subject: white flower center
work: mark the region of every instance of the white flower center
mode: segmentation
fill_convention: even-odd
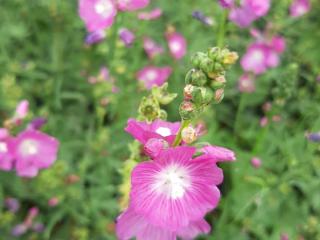
[[[162,136],[162,137],[166,137],[171,135],[172,134],[170,129],[165,127],[161,127],[157,128],[155,132]]]
[[[146,77],[147,81],[154,81],[157,77],[157,72],[154,70],[149,70],[148,72],[147,70]]]
[[[299,5],[296,7],[296,11],[297,15],[301,15],[300,16],[306,13],[307,11],[306,7],[303,5]]]
[[[0,153],[7,153],[8,151],[7,144],[3,142],[0,142]]]
[[[171,51],[176,52],[180,51],[181,47],[181,46],[180,42],[176,41],[172,41],[171,43],[170,41],[170,47]]]
[[[33,155],[37,153],[38,153],[38,143],[36,141],[32,140],[27,140],[23,141],[23,142],[19,148],[20,152],[24,155]]]
[[[264,55],[262,51],[260,50],[256,50],[252,53],[251,58],[253,62],[260,62],[264,59]]]
[[[98,2],[95,5],[95,9],[96,13],[102,16],[103,17],[107,17],[111,15],[113,11],[113,7],[114,8],[111,2],[107,0],[102,0]]]
[[[166,195],[169,198],[174,199],[178,199],[183,197],[185,193],[187,188],[191,185],[190,177],[188,173],[187,169],[183,168],[183,167],[176,164],[172,164],[167,167],[158,173],[155,177],[155,182],[152,187],[153,190],[158,193]]]

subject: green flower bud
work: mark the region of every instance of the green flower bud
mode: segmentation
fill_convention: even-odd
[[[201,68],[204,72],[208,73],[212,72],[215,68],[215,65],[213,60],[208,57],[203,59],[202,60],[200,64],[200,70]]]
[[[161,109],[159,113],[159,118],[163,120],[166,120],[168,115],[166,111],[162,109]]]
[[[188,84],[191,84],[197,86],[203,86],[207,81],[207,77],[205,73],[202,70],[198,69],[192,69],[187,73],[185,81],[187,85]]]
[[[202,59],[207,57],[208,56],[204,53],[202,52],[198,52],[196,53],[191,57],[191,61],[192,65],[196,68],[199,68],[200,66],[200,64]]]
[[[158,102],[154,97],[150,96],[148,97],[143,97],[143,98],[140,104],[139,109],[138,111],[142,118],[146,119],[148,121],[152,121],[158,118],[160,111],[160,107]]]
[[[195,117],[196,115],[196,108],[194,104],[192,102],[188,101],[183,101],[180,105],[179,111],[180,115],[183,120],[189,120]]]
[[[161,87],[155,86],[152,89],[152,95],[157,99],[160,104],[165,105],[166,105],[173,101],[177,96],[177,94],[175,93],[169,93],[167,89],[168,88],[168,84],[166,81]]]
[[[195,88],[192,95],[192,100],[195,104],[200,106],[204,105],[208,105],[212,100],[213,99],[213,95],[212,91],[208,88],[202,87],[197,87],[199,88]]]
[[[218,47],[213,47],[208,50],[208,54],[209,58],[213,59],[212,60],[216,59],[219,54],[220,50]]]
[[[215,77],[211,83],[211,87],[214,89],[224,88],[225,84],[226,84],[226,80],[224,75],[220,75],[216,77]]]

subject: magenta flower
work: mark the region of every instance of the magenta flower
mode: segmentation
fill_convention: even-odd
[[[149,58],[149,59],[153,59],[155,56],[163,53],[164,49],[154,41],[150,38],[148,37],[144,37],[143,40],[143,46],[146,53]]]
[[[310,11],[311,5],[309,0],[293,0],[293,1],[290,7],[290,16],[293,17],[299,17],[305,14]]]
[[[169,145],[167,141],[163,139],[159,138],[150,138],[146,143],[144,146],[144,152],[153,159],[163,150],[167,148],[168,148]]]
[[[168,122],[158,119],[151,123],[150,124],[145,122],[139,122],[134,119],[129,119],[126,127],[125,130],[126,131],[142,144],[146,144],[149,140],[154,138],[158,139],[162,139],[169,143],[170,144],[172,144],[179,130],[180,124],[180,122],[176,122],[174,123]]]
[[[203,221],[203,217],[210,211],[216,207],[220,199],[220,192],[217,186],[223,181],[223,174],[221,169],[215,164],[215,159],[207,158],[192,158],[196,150],[194,147],[183,146],[164,150],[152,161],[143,162],[138,164],[133,171],[131,181],[132,186],[130,197],[129,214],[133,212],[133,217],[139,217],[139,224],[128,228],[125,226],[128,222],[120,218],[117,224],[117,232],[120,239],[129,239],[136,236],[141,239],[173,239],[177,236],[184,238],[193,238],[200,233],[207,233],[210,229],[209,225]],[[166,238],[150,238],[154,232],[157,232]],[[144,230],[144,238],[140,235],[142,230]]]
[[[125,45],[125,46],[130,47],[134,41],[135,40],[135,36],[134,33],[126,28],[123,28],[119,30],[119,36],[122,41]]]
[[[27,116],[29,108],[29,102],[26,100],[22,100],[22,101],[18,103],[17,108],[16,106],[15,114],[14,118],[17,119],[23,119]]]
[[[85,22],[87,30],[90,32],[100,31],[105,29],[113,24],[114,19],[117,13],[117,9],[115,4],[113,0],[79,0],[79,14],[82,20]]]
[[[14,157],[12,151],[12,146],[11,141],[12,143],[12,137],[3,133],[3,135],[0,139],[0,169],[5,171],[9,171],[12,170],[14,162]]]
[[[171,74],[172,72],[172,68],[170,67],[159,67],[151,66],[147,66],[145,67],[137,73],[137,79],[144,84],[145,88],[147,89],[151,89],[154,85],[159,86],[161,86],[168,78]]]
[[[138,19],[143,20],[152,20],[157,19],[162,16],[162,10],[160,8],[156,8],[151,11],[149,12],[142,12],[138,14]]]
[[[39,169],[47,168],[51,166],[57,158],[57,154],[59,142],[54,138],[41,132],[34,130],[25,130],[18,135],[12,142],[13,153],[16,163],[16,170],[18,175],[24,177],[35,177],[38,173]]]
[[[234,4],[234,0],[219,0],[219,4],[224,8],[231,8]]]
[[[188,226],[180,228],[176,233],[166,229],[148,223],[144,217],[136,213],[130,208],[123,213],[119,216],[117,220],[116,231],[119,240],[129,240],[135,236],[139,240],[146,240],[150,239],[155,240],[174,240],[178,237],[185,239],[194,239],[197,235],[201,234],[205,234],[209,233],[210,229],[210,225],[206,221],[202,219],[197,221],[191,222]]]
[[[260,158],[256,157],[253,157],[251,160],[251,165],[255,168],[260,168],[262,163]]]
[[[47,123],[47,119],[46,118],[38,117],[39,118],[35,118],[29,123],[27,128],[29,129],[38,130],[44,125]]]
[[[241,3],[240,7],[237,7],[233,5],[229,4],[224,4],[222,3],[222,6],[230,8],[231,6],[231,10],[229,15],[229,19],[242,28],[247,27],[254,21],[261,17],[266,15],[268,13],[270,6],[270,0],[242,0]],[[221,2],[226,2],[227,1],[223,1]]]
[[[139,9],[144,8],[150,3],[150,0],[117,0],[118,8],[121,11],[134,11]]]
[[[168,46],[172,56],[176,59],[178,60],[185,56],[186,52],[186,44],[187,46],[186,40],[180,33],[174,32],[172,33],[168,33],[167,32],[166,37],[168,44]]]
[[[255,91],[255,80],[253,76],[247,73],[244,73],[240,78],[238,82],[238,88],[240,92],[251,93]]]
[[[215,146],[209,145],[202,148],[202,152],[205,153],[198,158],[204,159],[205,158],[212,159],[210,160],[216,162],[235,161],[236,159],[236,157],[234,152],[226,148],[221,147],[219,146]]]
[[[95,44],[99,42],[100,42],[106,38],[106,34],[105,30],[96,30],[98,31],[94,31],[89,33],[88,34],[85,39],[85,43],[89,45]]]
[[[241,61],[241,65],[244,70],[247,71],[252,72],[256,74],[260,74],[264,73],[267,69],[268,67],[266,62],[268,57],[269,51],[268,47],[263,44],[255,43],[251,44],[247,50],[246,54],[242,57]]]
[[[271,41],[270,45],[272,49],[278,53],[283,53],[285,51],[286,47],[286,43],[284,38],[280,36],[274,36],[271,40]]]

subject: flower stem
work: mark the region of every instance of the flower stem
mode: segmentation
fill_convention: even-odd
[[[182,120],[181,125],[179,129],[178,133],[174,141],[173,146],[178,146],[181,142],[182,138],[181,134],[183,129],[188,126],[191,122],[191,120]]]
[[[224,43],[225,35],[226,31],[226,27],[228,11],[226,10],[225,9],[221,15],[219,29],[218,31],[217,44],[218,47],[223,47]]]
[[[238,131],[238,130],[240,123],[240,116],[243,111],[243,110],[245,107],[246,101],[246,97],[245,93],[241,93],[240,100],[237,111],[234,125],[234,133],[237,133]]]

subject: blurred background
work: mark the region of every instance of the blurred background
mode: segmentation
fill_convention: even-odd
[[[166,109],[169,121],[179,121],[178,105],[181,101],[185,74],[191,67],[190,56],[197,51],[203,51],[217,44],[221,23],[225,13],[216,0],[182,0],[168,1],[152,0],[150,5],[139,12],[159,7],[164,13],[156,20],[145,21],[137,19],[137,12],[120,12],[104,40],[96,44],[85,44],[86,29],[78,14],[78,1],[46,0],[2,0],[0,11],[0,118],[2,123],[12,115],[18,102],[26,98],[30,103],[28,120],[41,116],[49,120],[42,130],[60,140],[59,156],[55,164],[32,179],[19,178],[14,172],[0,172],[0,239],[104,240],[115,239],[114,228],[115,219],[121,210],[119,206],[121,177],[120,171],[124,161],[129,157],[128,145],[133,139],[123,131],[129,117],[136,117],[141,97],[148,94],[137,81],[136,72],[148,65],[171,66],[173,70],[168,80],[170,91],[180,94]],[[281,54],[278,66],[254,77],[255,89],[249,92],[241,89],[239,81],[244,71],[239,61],[227,74],[227,85],[224,99],[221,104],[212,106],[200,118],[208,133],[201,140],[232,149],[237,153],[237,162],[222,165],[225,172],[225,180],[221,186],[222,198],[219,207],[206,217],[213,229],[210,235],[198,239],[237,240],[301,239],[309,240],[320,239],[320,153],[319,142],[311,141],[309,133],[320,132],[320,50],[319,46],[320,32],[320,3],[316,0],[312,2],[310,11],[299,18],[292,18],[289,14],[290,0],[273,0],[269,14],[253,22],[251,26],[263,32],[269,27],[272,33],[284,37],[286,42],[286,50]],[[241,59],[250,43],[255,41],[249,28],[240,28],[232,22],[227,21],[224,34],[224,45],[237,52]],[[181,60],[174,60],[170,55],[164,35],[170,25],[185,37],[187,44],[187,53]],[[39,212],[34,221],[39,223],[38,227],[19,234],[13,233],[15,227],[23,222],[31,207],[37,207]],[[163,54],[149,60],[143,48],[143,36],[149,36],[165,49]],[[114,79],[112,83],[91,83],[90,78],[98,76],[102,67],[107,67]],[[130,29],[135,35],[135,40],[129,48],[119,39],[118,30],[123,27]],[[199,11],[210,19],[209,24],[205,24],[194,17],[194,11]],[[15,199],[21,207],[13,212],[6,203],[8,199]]]

